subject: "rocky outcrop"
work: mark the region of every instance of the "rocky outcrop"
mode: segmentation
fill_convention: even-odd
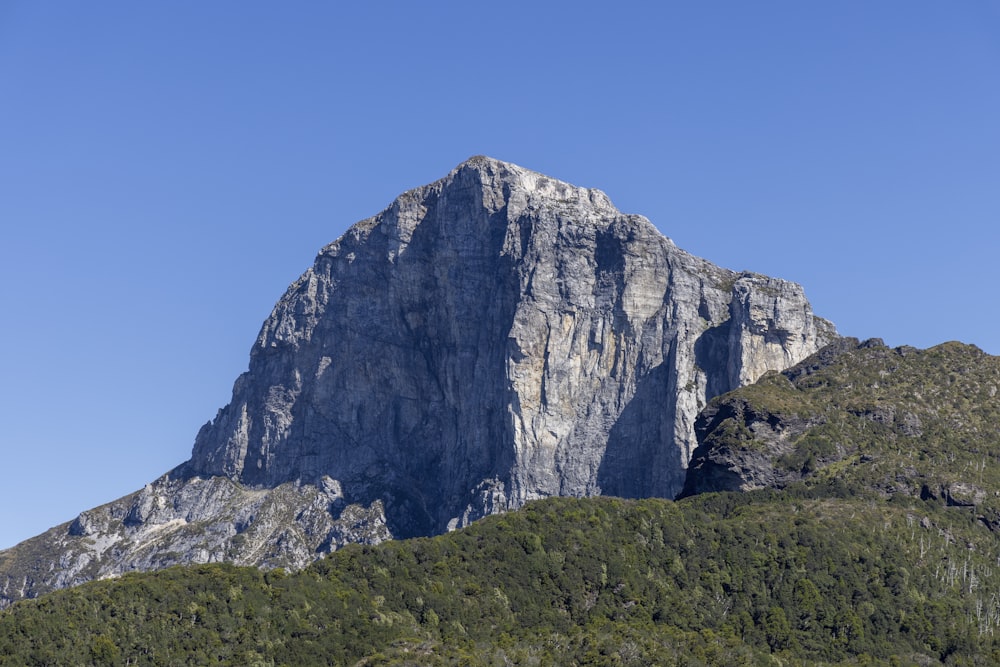
[[[698,444],[692,455],[681,496],[688,496],[700,493],[723,491],[750,491],[765,488],[782,488],[805,477],[812,469],[782,465],[782,460],[792,454],[807,431],[826,424],[827,418],[822,410],[813,410],[807,398],[797,393],[795,387],[802,379],[829,368],[839,358],[859,346],[858,339],[840,338],[780,374],[770,376],[758,386],[718,397],[699,413],[694,427]],[[826,449],[810,463],[813,467],[843,458],[844,450],[841,445]],[[774,400],[790,393],[792,400]],[[881,341],[870,341],[866,345],[879,345]]]
[[[682,495],[686,496],[715,491],[747,491],[765,488],[782,488],[803,478],[803,471],[786,469],[778,464],[779,459],[793,451],[795,441],[813,424],[793,416],[760,411],[747,401],[735,398],[719,404],[709,406],[699,417],[695,427],[701,437],[702,445],[695,449]]]
[[[346,503],[338,483],[325,477],[315,485],[288,483],[265,489],[251,489],[223,477],[174,479],[167,476],[128,496],[80,514],[76,519],[0,553],[0,607],[20,598],[93,580],[116,576],[129,571],[153,570],[180,564],[218,562],[298,569],[341,545],[354,542],[373,544],[390,538],[379,503],[366,507]]]
[[[755,383],[714,399],[695,421],[699,445],[689,465],[683,496],[715,491],[743,491],[782,488],[801,481],[801,488],[852,495],[871,494],[880,497],[904,496],[972,510],[993,529],[1000,525],[1000,494],[986,490],[997,488],[1000,472],[991,453],[1000,448],[1000,409],[993,399],[1000,384],[1000,360],[972,346],[949,342],[924,351],[909,347],[889,349],[879,338],[863,342],[844,337],[783,372],[768,374]]]
[[[116,565],[102,571],[79,569],[88,576],[162,565],[162,555],[134,556],[141,531],[180,525],[178,513],[202,512],[190,485],[218,484],[247,499],[294,487],[290,505],[325,506],[327,515],[284,540],[302,546],[274,551],[278,521],[254,549],[232,546],[240,531],[224,529],[237,516],[229,501],[211,503],[202,532],[212,534],[200,547],[178,532],[162,546],[183,559],[295,564],[347,541],[430,534],[461,526],[482,516],[517,508],[531,499],[555,495],[674,496],[681,490],[695,441],[695,417],[712,397],[752,381],[768,370],[787,368],[837,337],[832,325],[814,315],[799,285],[769,277],[728,271],[680,250],[644,217],[620,213],[602,192],[570,185],[507,163],[476,156],[436,183],[405,193],[379,215],[359,223],[319,253],[312,267],[289,288],[265,323],[251,352],[249,370],[236,381],[231,402],[198,433],[190,460],[139,494],[76,520],[49,552],[66,551],[68,540],[115,541]],[[344,529],[344,512],[350,506],[362,516],[357,536]]]

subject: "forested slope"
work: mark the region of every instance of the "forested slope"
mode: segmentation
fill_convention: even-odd
[[[902,664],[995,664],[1000,658],[994,636],[1000,616],[996,591],[1000,590],[1000,548],[990,531],[962,510],[919,500],[885,503],[871,499],[814,497],[788,491],[710,494],[684,500],[550,499],[444,536],[345,548],[296,575],[219,565],[178,568],[93,583],[17,604],[0,616],[0,664],[205,665],[559,664],[770,665],[770,653],[803,664],[898,662]]]
[[[714,400],[699,418],[700,444],[688,474],[690,496],[683,499],[550,498],[441,536],[344,547],[296,574],[220,565],[183,567],[95,582],[15,604],[0,615],[0,665],[639,665],[1000,664],[1000,447],[1000,361],[973,347],[950,343],[924,351],[843,340],[792,368]]]

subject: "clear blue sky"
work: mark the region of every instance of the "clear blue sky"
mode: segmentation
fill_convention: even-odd
[[[228,401],[233,380],[246,368],[249,348],[272,305],[324,245],[407,189],[438,179],[470,155],[483,153],[608,193],[620,210],[644,214],[681,247],[726,267],[775,275],[803,284],[816,312],[834,321],[843,334],[923,347],[956,338],[1000,355],[998,255],[1000,243],[1000,2],[979,0],[623,2],[385,3],[181,1],[161,2],[0,2],[0,473],[0,548],[136,489],[187,458],[197,429]]]

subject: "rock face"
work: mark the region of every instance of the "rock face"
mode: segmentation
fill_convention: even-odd
[[[270,489],[251,489],[223,477],[176,480],[167,476],[124,498],[80,514],[74,521],[61,525],[0,553],[0,608],[20,598],[136,570],[154,570],[180,564],[228,561],[236,564],[299,568],[313,561],[317,556],[347,542],[377,543],[390,538],[379,503],[366,508],[346,503],[337,482],[325,477],[316,485],[286,483]]]
[[[342,238],[322,249],[311,268],[289,288],[263,326],[251,353],[249,370],[236,380],[231,403],[198,432],[191,459],[145,490],[92,512],[39,538],[56,560],[88,541],[105,556],[105,569],[80,569],[71,581],[11,574],[11,551],[0,554],[0,579],[20,595],[90,577],[178,562],[216,560],[296,566],[346,542],[430,534],[462,526],[482,516],[519,507],[531,499],[555,495],[675,496],[681,490],[695,441],[695,417],[711,397],[751,382],[768,370],[788,368],[837,337],[831,324],[814,316],[799,286],[779,279],[724,270],[677,248],[642,216],[621,214],[601,191],[572,186],[510,164],[476,156],[436,183],[404,193],[383,213],[354,225]],[[239,545],[267,513],[245,510],[246,502],[267,504],[280,490],[283,520],[269,523],[252,547]],[[156,548],[143,551],[141,535],[155,534]]]

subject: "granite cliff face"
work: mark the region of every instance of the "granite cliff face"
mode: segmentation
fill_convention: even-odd
[[[85,579],[180,562],[223,560],[295,567],[345,543],[438,533],[552,495],[674,496],[681,491],[695,441],[695,417],[712,397],[754,381],[767,371],[788,368],[837,337],[831,324],[814,316],[799,286],[779,279],[722,269],[679,249],[642,216],[621,214],[598,190],[578,188],[507,163],[477,156],[436,183],[405,193],[380,215],[361,222],[320,252],[315,262],[279,301],[252,348],[249,369],[235,383],[232,401],[198,433],[190,460],[136,494],[95,510],[0,555],[0,594],[10,599]],[[40,559],[30,572],[18,550]]]
[[[680,489],[694,443],[694,418],[710,397],[753,381],[766,370],[786,368],[811,353],[832,336],[831,326],[815,318],[799,287],[780,280],[725,271],[678,249],[643,217],[620,214],[602,192],[574,187],[493,159],[474,158],[437,183],[406,193],[381,215],[361,223],[321,251],[315,263],[278,303],[252,350],[250,370],[237,381],[232,402],[199,433],[185,475],[225,476],[257,488],[327,475],[341,482],[348,497],[366,504],[382,499],[395,535],[439,532],[491,512],[515,508],[530,499],[554,495],[674,496]]]

